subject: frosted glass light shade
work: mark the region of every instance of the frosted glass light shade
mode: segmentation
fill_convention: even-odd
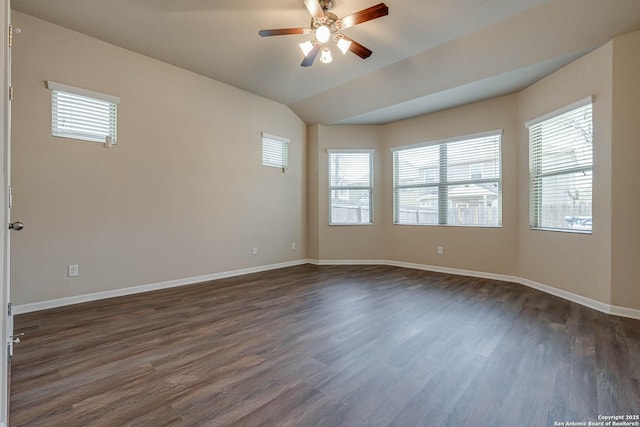
[[[326,47],[325,47],[322,52],[320,59],[321,62],[324,63],[328,63],[332,62],[332,56],[330,50]]]
[[[305,56],[307,56],[309,52],[313,49],[313,45],[311,41],[305,41],[307,42],[300,43],[299,46]]]
[[[328,27],[323,25],[319,27],[318,27],[316,31],[316,39],[321,43],[326,43],[329,39],[331,35],[331,33]]]
[[[340,38],[337,43],[338,48],[342,51],[343,54],[346,54],[349,49],[351,45],[351,41],[343,38]]]

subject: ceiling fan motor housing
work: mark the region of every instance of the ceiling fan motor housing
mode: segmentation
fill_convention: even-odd
[[[330,10],[333,5],[333,2],[330,0],[319,0],[319,3],[322,9],[325,13],[329,10]]]
[[[330,12],[325,12],[324,17],[320,18],[315,18],[317,17],[312,18],[311,25],[311,29],[316,29],[321,26],[327,26],[330,30],[332,34],[342,29],[343,27],[342,21],[334,14]]]

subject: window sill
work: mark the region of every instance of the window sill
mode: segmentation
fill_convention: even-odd
[[[330,223],[327,225],[332,226],[370,226],[374,224],[372,223]]]
[[[439,224],[406,224],[394,223],[393,226],[400,226],[407,227],[405,226],[434,227],[459,228],[468,228],[489,229],[498,229],[502,228],[502,225],[461,225]]]
[[[594,231],[590,230],[586,230],[568,229],[555,229],[551,228],[533,227],[528,228],[532,231],[539,231],[556,232],[573,234],[586,235],[592,235]]]

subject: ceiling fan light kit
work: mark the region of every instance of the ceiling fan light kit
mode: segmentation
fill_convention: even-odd
[[[384,16],[388,15],[388,8],[383,2],[376,5],[347,16],[341,19],[329,11],[334,3],[329,0],[303,0],[306,8],[312,16],[310,28],[295,28],[260,30],[258,35],[265,37],[281,35],[307,34],[314,34],[315,38],[313,41],[306,41],[298,45],[305,56],[301,65],[305,67],[311,66],[321,49],[320,62],[325,63],[331,63],[332,59],[330,47],[326,44],[331,40],[335,43],[344,55],[349,51],[365,60],[371,55],[372,51],[341,33],[343,29]]]
[[[300,48],[305,56],[307,56],[309,52],[313,49],[313,43],[310,41],[306,41],[304,42],[299,44]]]
[[[323,49],[320,60],[323,63],[328,63],[332,62],[333,58],[332,57],[331,52],[328,47],[325,46]]]
[[[343,37],[339,37],[336,43],[338,47],[342,52],[344,54],[346,54],[349,49],[351,45],[351,41],[347,40]]]
[[[331,32],[327,26],[324,25],[320,25],[316,30],[316,39],[321,43],[326,43],[331,37]]]

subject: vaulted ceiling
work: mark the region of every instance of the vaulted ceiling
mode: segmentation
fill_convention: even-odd
[[[622,33],[640,29],[640,0],[383,0],[390,8],[389,15],[345,30],[345,34],[372,50],[374,54],[365,61],[350,53],[344,56],[334,49],[334,61],[328,65],[317,62],[311,67],[301,68],[302,55],[297,44],[313,38],[308,35],[292,35],[262,38],[257,35],[260,29],[309,26],[310,16],[302,0],[13,0],[12,8],[113,44],[175,65],[287,105],[307,123],[338,124],[386,123],[520,90]],[[373,5],[381,0],[334,0],[333,14],[344,16]]]

